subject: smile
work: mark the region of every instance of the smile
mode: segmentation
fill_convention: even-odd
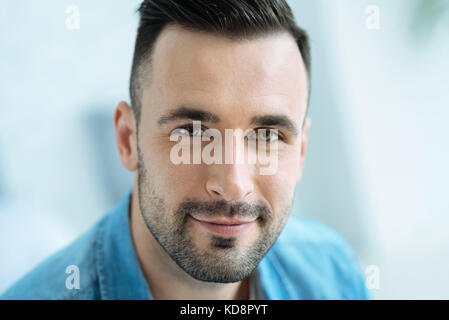
[[[245,222],[222,222],[218,223],[199,220],[191,216],[188,216],[196,223],[200,225],[204,228],[210,232],[224,236],[236,236],[242,234],[245,230],[249,229],[256,220]]]

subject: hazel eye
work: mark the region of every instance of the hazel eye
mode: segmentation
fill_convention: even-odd
[[[268,129],[261,129],[257,130],[257,136],[258,140],[261,140],[265,142],[273,142],[279,140],[279,135],[277,131],[278,130]]]
[[[268,143],[275,142],[282,139],[277,129],[270,129],[263,128],[259,129],[255,129],[250,131],[247,135],[248,139],[255,140],[257,140]]]
[[[184,125],[186,126],[179,127],[173,130],[171,133],[173,135],[193,136],[197,136],[201,137],[203,135],[204,131],[205,130],[201,127],[195,127],[192,125]]]

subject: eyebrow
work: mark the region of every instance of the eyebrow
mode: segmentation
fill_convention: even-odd
[[[168,122],[173,121],[186,119],[195,120],[206,122],[216,123],[220,121],[219,117],[213,113],[197,109],[184,106],[181,106],[169,112],[168,114],[161,116],[157,124],[162,125]]]
[[[220,118],[214,113],[194,108],[182,106],[171,111],[167,114],[160,117],[157,124],[162,125],[170,121],[183,120],[196,120],[204,122],[217,123],[220,121]],[[298,129],[295,123],[288,116],[284,115],[270,114],[266,114],[268,115],[255,116],[252,118],[250,123],[251,125],[266,126],[274,126],[283,127],[294,135],[298,135]]]
[[[251,121],[251,125],[268,126],[274,126],[283,127],[294,135],[298,135],[298,129],[295,123],[288,116],[282,115],[264,115],[260,116],[257,116],[253,117]]]

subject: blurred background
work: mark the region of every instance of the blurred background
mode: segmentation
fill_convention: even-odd
[[[296,191],[293,213],[320,219],[335,228],[353,247],[364,271],[376,270],[379,282],[370,289],[373,297],[383,299],[449,299],[449,142],[449,0],[302,1],[292,0],[291,5],[298,23],[309,32],[312,46],[312,92],[310,116],[313,122],[304,176]],[[85,231],[119,200],[132,183],[132,175],[121,166],[115,144],[112,117],[117,101],[128,100],[128,83],[138,17],[135,11],[141,1],[38,1],[24,0],[0,2],[0,293],[51,253],[64,246]]]

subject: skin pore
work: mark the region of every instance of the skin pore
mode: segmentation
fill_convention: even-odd
[[[137,130],[133,112],[126,102],[119,102],[114,115],[117,143],[121,162],[126,169],[136,172],[130,211],[132,237],[143,272],[154,299],[248,299],[249,285],[248,278],[279,235],[289,214],[295,186],[301,178],[306,150],[310,120],[306,119],[303,126],[307,102],[307,75],[298,47],[293,38],[285,32],[246,40],[232,40],[212,34],[191,31],[172,25],[162,31],[155,44],[150,68],[144,72],[142,80],[141,105],[141,120]],[[260,175],[259,164],[175,164],[170,161],[170,150],[177,143],[170,140],[170,134],[177,129],[191,123],[194,117],[202,117],[202,126],[219,130],[224,135],[225,129],[279,129],[278,168],[273,175]],[[197,220],[235,218],[251,220],[248,228],[236,236],[215,235]],[[234,153],[249,153],[244,140],[236,136],[233,141]],[[285,121],[272,121],[280,117]],[[254,121],[265,116],[264,121]]]

